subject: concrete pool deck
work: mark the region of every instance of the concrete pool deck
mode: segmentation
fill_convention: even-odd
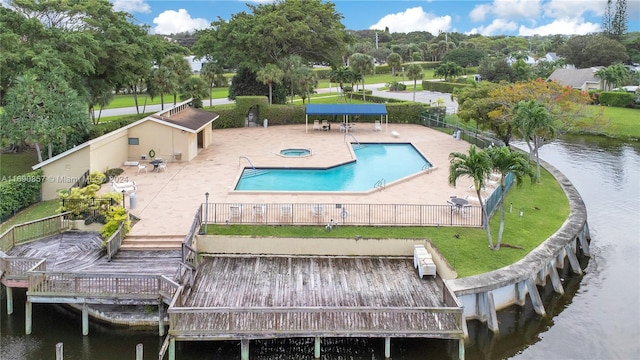
[[[285,202],[302,203],[325,202],[388,204],[413,204],[444,205],[450,196],[476,196],[470,179],[461,179],[455,189],[448,184],[448,157],[451,152],[467,152],[469,144],[444,133],[420,125],[382,124],[382,131],[374,131],[374,123],[358,123],[352,135],[360,142],[412,143],[435,167],[434,171],[427,172],[390,184],[383,190],[364,193],[315,193],[311,192],[285,193],[268,192],[260,193],[233,192],[233,187],[243,168],[251,165],[244,157],[248,158],[255,167],[328,167],[352,160],[352,154],[347,143],[355,140],[339,131],[337,126],[331,131],[312,130],[312,123],[305,132],[305,125],[295,125],[225,129],[213,130],[213,144],[190,162],[169,162],[166,171],[156,172],[147,163],[147,172],[139,172],[136,166],[125,167],[122,177],[136,182],[135,208],[130,211],[142,220],[135,224],[128,236],[136,237],[161,236],[185,236],[191,226],[196,209],[205,201],[205,192],[209,193],[209,203],[278,203]],[[295,158],[279,156],[279,151],[286,148],[307,148],[312,150],[312,156]],[[399,137],[391,136],[392,131],[398,132]],[[131,203],[127,197],[127,209]],[[372,179],[372,186],[377,179]]]

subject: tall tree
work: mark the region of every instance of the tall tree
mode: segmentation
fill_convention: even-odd
[[[351,62],[351,67],[355,73],[359,74],[362,78],[363,92],[363,100],[366,101],[366,89],[364,89],[365,81],[365,76],[374,73],[375,67],[373,58],[371,56],[359,53],[356,53],[351,56],[350,64]]]
[[[282,69],[284,73],[283,76],[284,82],[285,80],[290,90],[291,98],[290,100],[292,104],[294,99],[294,95],[295,81],[297,80],[297,76],[299,72],[299,68],[304,67],[304,61],[300,56],[296,55],[292,55],[282,59],[279,64],[280,69]]]
[[[498,205],[501,213],[501,218],[495,250],[499,250],[502,240],[505,222],[505,207],[506,185],[506,178],[510,173],[518,187],[522,184],[524,177],[528,176],[533,181],[534,176],[529,166],[529,162],[526,156],[519,152],[512,151],[506,146],[498,147],[494,146],[485,150],[491,161],[492,170],[500,174],[500,197]]]
[[[182,86],[180,94],[180,99],[184,101],[191,98],[192,100],[193,107],[198,108],[202,108],[203,104],[203,99],[207,98],[210,94],[209,89],[207,85],[203,79],[199,77],[190,77]]]
[[[548,111],[546,107],[533,99],[528,101],[521,101],[513,108],[515,127],[528,146],[530,155],[535,156],[537,169],[536,170],[536,181],[540,182],[540,172],[539,149],[547,142],[554,140],[557,136],[557,132],[552,114]]]
[[[485,182],[492,170],[492,165],[490,157],[483,151],[478,149],[473,145],[471,145],[467,154],[456,152],[449,154],[450,163],[449,168],[449,184],[455,187],[457,182],[461,178],[466,177],[472,179],[474,183],[474,187],[482,209],[482,225],[485,229],[487,233],[489,244],[489,248],[493,250],[494,246],[486,209],[481,195],[481,191],[484,187]]]
[[[212,62],[206,62],[203,66],[201,71],[200,76],[205,82],[209,88],[210,108],[212,105],[212,99],[213,101],[212,92],[214,87],[219,87],[228,86],[228,82],[224,74],[224,69],[216,63]]]
[[[75,90],[71,88],[60,74],[54,72],[50,73],[38,74],[36,69],[32,69],[16,79],[16,85],[7,92],[7,105],[4,109],[0,123],[1,135],[1,141],[11,144],[10,148],[14,151],[20,151],[32,145],[36,147],[39,162],[44,161],[43,146],[47,147],[47,159],[85,141],[88,130],[92,127],[82,102]]]
[[[392,76],[396,77],[396,69],[400,68],[402,65],[402,58],[399,53],[391,52],[393,53],[389,54],[386,60],[387,64],[392,67]]]
[[[409,80],[413,80],[414,82],[413,95],[413,101],[415,102],[416,93],[417,85],[417,80],[422,80],[424,76],[422,66],[418,64],[411,63],[408,67],[407,72],[407,76]]]
[[[274,64],[267,64],[264,68],[260,69],[256,74],[256,79],[264,84],[268,85],[269,89],[269,103],[271,104],[273,103],[272,98],[273,100],[272,92],[273,94],[273,84],[281,84],[284,76],[284,71]]]
[[[627,4],[626,0],[607,0],[607,3],[603,17],[603,33],[607,36],[614,40],[621,41],[626,34],[628,27]]]
[[[335,3],[318,0],[276,0],[278,1],[255,5],[248,5],[249,12],[240,12],[235,14],[227,21],[220,18],[212,23],[211,27],[198,33],[198,41],[193,48],[194,55],[214,60],[226,67],[236,68],[241,64],[256,70],[269,63],[279,63],[288,56],[297,55],[306,63],[326,63],[332,65],[338,65],[350,39],[341,21],[343,17],[335,9]]]
[[[174,102],[174,106],[177,102],[177,95],[181,88],[188,80],[191,75],[191,68],[187,59],[183,56],[179,54],[172,54],[162,60],[161,65],[167,70],[167,74],[169,78],[167,83],[169,92],[173,94]]]
[[[351,83],[355,77],[355,75],[352,70],[348,67],[344,66],[345,67],[340,67],[332,69],[329,75],[330,81],[338,83],[345,102],[349,102],[345,92],[345,83]]]
[[[164,110],[164,94],[170,92],[178,87],[178,85],[174,83],[174,79],[171,74],[169,69],[165,65],[161,65],[151,71],[151,75],[149,81],[147,85],[147,90],[149,94],[152,99],[159,94],[161,101],[161,109]]]

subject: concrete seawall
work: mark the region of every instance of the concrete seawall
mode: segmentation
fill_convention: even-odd
[[[573,273],[583,274],[576,255],[579,249],[584,255],[589,256],[589,243],[590,237],[588,228],[586,207],[580,195],[571,182],[559,171],[548,163],[541,161],[542,165],[556,178],[569,200],[570,214],[559,230],[519,261],[509,266],[493,271],[473,276],[446,281],[465,308],[463,315],[466,320],[476,319],[487,323],[488,328],[495,333],[500,332],[496,311],[515,304],[523,306],[527,300],[527,295],[537,313],[544,316],[546,313],[536,285],[544,286],[549,277],[556,292],[562,294],[564,290],[558,271],[564,267],[567,259]]]

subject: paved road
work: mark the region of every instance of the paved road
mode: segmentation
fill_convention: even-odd
[[[424,103],[435,104],[440,98],[444,101],[448,114],[454,114],[457,110],[458,104],[451,98],[451,94],[425,91],[417,91],[415,95],[415,101]],[[374,96],[384,97],[404,100],[409,101],[413,101],[414,95],[412,91],[400,92],[378,91],[387,84],[365,84],[365,88],[371,90]],[[136,107],[129,107],[125,108],[106,109],[101,112],[101,117],[105,117],[132,114],[136,113]],[[161,111],[161,105],[147,105],[144,112],[156,112]],[[213,105],[219,105],[233,103],[233,101],[224,98],[222,99],[213,99]],[[318,89],[318,93],[327,93],[331,89]],[[165,109],[171,108],[173,104],[170,102],[164,105]],[[406,85],[413,85],[413,81],[406,81]],[[209,106],[209,100],[205,100],[204,104]],[[142,112],[142,106],[139,111]]]

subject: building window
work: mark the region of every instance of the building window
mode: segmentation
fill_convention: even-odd
[[[139,138],[128,138],[128,144],[131,145],[139,145]]]

